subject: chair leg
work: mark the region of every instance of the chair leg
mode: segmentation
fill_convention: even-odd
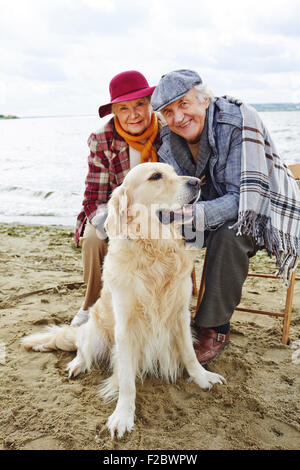
[[[201,280],[199,290],[198,298],[197,302],[196,311],[197,312],[199,308],[204,294],[205,288],[205,274],[207,262],[207,258],[205,253],[205,255],[204,262],[202,270]]]
[[[193,267],[192,276],[192,280],[193,286],[192,295],[195,296],[196,296],[198,291],[197,290],[197,284],[196,277],[195,266]]]
[[[294,271],[291,278],[290,283],[290,284],[287,291],[285,309],[283,325],[282,342],[284,344],[288,344],[289,342],[289,336],[290,324],[292,315],[292,311],[293,297],[294,291],[295,277],[296,271]]]

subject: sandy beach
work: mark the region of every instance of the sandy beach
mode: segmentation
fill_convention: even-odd
[[[107,419],[116,404],[104,404],[97,394],[98,385],[110,374],[104,367],[69,381],[65,368],[75,354],[61,351],[46,353],[27,352],[20,346],[20,339],[27,334],[38,331],[46,325],[69,323],[83,301],[85,287],[82,280],[81,252],[74,245],[72,229],[15,225],[2,225],[0,229],[0,269],[1,273],[0,296],[0,390],[1,399],[0,420],[0,449],[83,450],[161,450],[209,450],[299,449],[300,441],[300,365],[295,359],[295,351],[292,347],[300,337],[300,281],[296,282],[289,345],[281,344],[282,320],[278,318],[235,312],[232,321],[231,343],[219,358],[209,364],[208,368],[225,376],[228,384],[214,386],[210,392],[204,391],[183,376],[175,385],[150,377],[142,383],[137,383],[136,416],[134,431],[119,440],[112,441],[106,427]],[[281,280],[252,279],[245,284],[241,304],[268,310],[284,311],[285,288]],[[261,272],[272,267],[272,261],[261,251],[251,262],[251,268]],[[197,263],[198,281],[204,254],[200,254]],[[191,310],[194,314],[196,298],[192,298]]]

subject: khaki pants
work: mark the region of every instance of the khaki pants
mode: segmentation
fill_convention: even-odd
[[[83,276],[83,280],[87,285],[83,309],[86,310],[94,304],[97,300],[99,298],[102,286],[102,267],[105,256],[107,252],[107,241],[99,239],[96,233],[96,229],[87,221],[83,235],[80,239],[80,243],[82,247]]]

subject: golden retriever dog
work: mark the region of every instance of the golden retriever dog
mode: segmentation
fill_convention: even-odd
[[[92,366],[108,360],[112,369],[112,375],[101,385],[100,394],[107,400],[117,399],[117,405],[107,424],[112,437],[122,437],[125,431],[132,431],[134,424],[136,387],[135,383],[136,377],[143,378],[147,374],[153,374],[174,382],[184,367],[194,382],[204,389],[210,389],[213,384],[221,384],[226,381],[222,376],[204,369],[197,360],[194,350],[190,324],[191,318],[189,308],[192,289],[191,275],[196,250],[187,250],[175,222],[163,226],[156,214],[158,209],[191,203],[197,199],[200,189],[200,181],[196,178],[178,176],[170,165],[159,163],[144,163],[132,169],[126,176],[122,185],[114,190],[108,205],[108,215],[105,228],[109,238],[109,246],[103,268],[103,285],[101,296],[91,310],[88,322],[78,327],[64,326],[47,327],[46,331],[23,338],[22,342],[27,350],[44,351],[59,349],[70,351],[77,350],[77,356],[66,366],[70,377],[91,370]]]

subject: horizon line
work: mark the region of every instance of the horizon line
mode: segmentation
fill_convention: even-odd
[[[93,116],[96,117],[100,117],[96,114],[92,113],[85,113],[83,114],[63,114],[35,115],[19,115],[19,116],[12,114],[0,114],[0,119],[10,118],[12,119],[17,118],[21,119],[32,118],[46,118],[69,117],[89,117]],[[300,109],[300,102],[296,103],[297,102],[265,102],[263,103],[247,103],[251,106],[259,106],[257,107],[264,106],[278,106],[291,105],[296,107]]]

